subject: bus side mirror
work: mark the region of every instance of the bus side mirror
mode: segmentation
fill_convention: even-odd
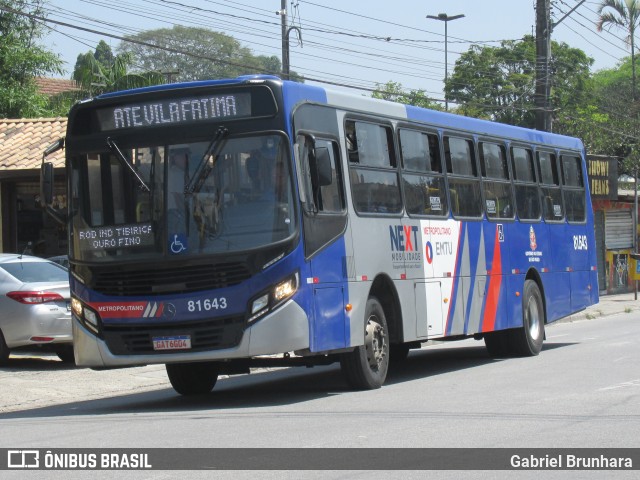
[[[316,165],[317,177],[319,186],[327,186],[332,184],[332,175],[331,160],[328,148],[324,147],[319,147],[315,149],[316,161]]]
[[[54,166],[52,162],[44,162],[47,156],[63,148],[65,143],[64,137],[49,145],[43,153],[40,176],[40,201],[41,205],[49,215],[62,225],[66,225],[67,216],[64,214],[59,212],[52,206],[54,198]]]
[[[45,207],[53,203],[54,187],[54,168],[53,163],[49,162],[44,162],[41,166],[41,170],[40,179],[41,189],[40,196],[41,206]]]

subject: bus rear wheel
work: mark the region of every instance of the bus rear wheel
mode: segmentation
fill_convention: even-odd
[[[168,377],[172,386],[177,393],[185,396],[206,394],[211,392],[217,381],[219,369],[217,362],[199,362],[197,363],[171,364],[166,364],[166,369]]]
[[[365,332],[364,345],[357,347],[351,352],[342,355],[340,363],[342,370],[349,385],[355,389],[365,390],[380,388],[385,381],[389,365],[389,340],[387,323],[384,311],[378,299],[371,296],[367,301],[364,326]]]
[[[512,331],[511,346],[515,355],[522,356],[533,356],[538,355],[541,350],[544,338],[544,331],[545,317],[544,306],[541,293],[536,282],[532,280],[526,280],[524,285],[523,300],[523,327]]]

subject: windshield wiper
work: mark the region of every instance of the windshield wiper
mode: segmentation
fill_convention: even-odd
[[[135,177],[138,181],[143,190],[147,192],[151,192],[151,190],[146,184],[135,168],[130,162],[117,145],[114,140],[108,137],[106,142],[109,148],[115,155],[123,166],[125,166]]]
[[[214,138],[212,139],[200,161],[193,176],[190,180],[185,188],[185,194],[192,194],[199,191],[213,168],[217,159],[217,155],[221,150],[225,142],[221,140],[228,136],[228,129],[221,127],[216,132]],[[209,165],[209,158],[213,156],[213,161],[211,165]]]

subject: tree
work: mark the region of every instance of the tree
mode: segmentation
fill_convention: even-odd
[[[50,112],[46,96],[39,93],[35,81],[36,77],[52,73],[62,74],[62,60],[57,56],[36,43],[43,35],[43,28],[42,24],[16,12],[21,12],[43,17],[42,0],[0,0],[0,117],[13,118],[48,116]]]
[[[84,54],[79,54],[75,65],[72,78],[80,83],[85,72],[92,69],[92,65],[94,61],[104,70],[113,67],[115,61],[115,57],[110,46],[103,40],[100,40],[94,51],[89,51]]]
[[[164,78],[162,74],[156,71],[135,72],[131,67],[133,63],[132,54],[127,52],[113,56],[110,48],[105,42],[101,41],[96,49],[96,53],[88,52],[83,55],[79,55],[74,72],[74,78],[81,87],[81,96],[93,96],[109,92],[160,84],[164,83]]]
[[[535,62],[536,58],[535,41],[532,36],[525,36],[521,41],[503,41],[499,47],[480,46],[474,45],[457,59],[453,74],[444,84],[449,100],[459,104],[459,111],[467,115],[491,119],[505,123],[531,128],[535,126],[534,102],[535,86]],[[552,83],[550,103],[551,107],[558,112],[556,116],[573,112],[578,106],[582,106],[587,88],[592,60],[583,51],[569,47],[566,43],[552,42],[550,70],[552,77]]]
[[[431,100],[426,94],[424,90],[416,90],[404,91],[402,86],[399,82],[388,81],[385,85],[376,84],[376,90],[373,92],[372,97],[420,107],[438,110],[443,110],[441,105]]]
[[[130,53],[136,65],[145,70],[164,72],[179,72],[180,81],[232,78],[246,74],[256,73],[279,74],[282,68],[280,60],[274,56],[254,56],[248,48],[244,47],[232,37],[208,29],[175,25],[173,28],[150,30],[126,37],[129,41],[122,42],[117,49],[119,53]],[[300,78],[298,74],[292,73],[292,78]]]
[[[634,42],[635,31],[640,22],[640,2],[635,0],[603,0],[598,9],[599,18],[596,25],[597,30],[601,32],[604,28],[613,26],[624,29],[628,34],[626,41],[631,50],[632,80],[632,97],[635,102],[636,96],[635,48],[635,40]]]

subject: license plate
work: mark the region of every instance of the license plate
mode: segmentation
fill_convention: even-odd
[[[154,350],[158,351],[165,350],[182,350],[191,348],[191,339],[189,335],[181,335],[179,336],[172,336],[154,337],[152,338]]]

